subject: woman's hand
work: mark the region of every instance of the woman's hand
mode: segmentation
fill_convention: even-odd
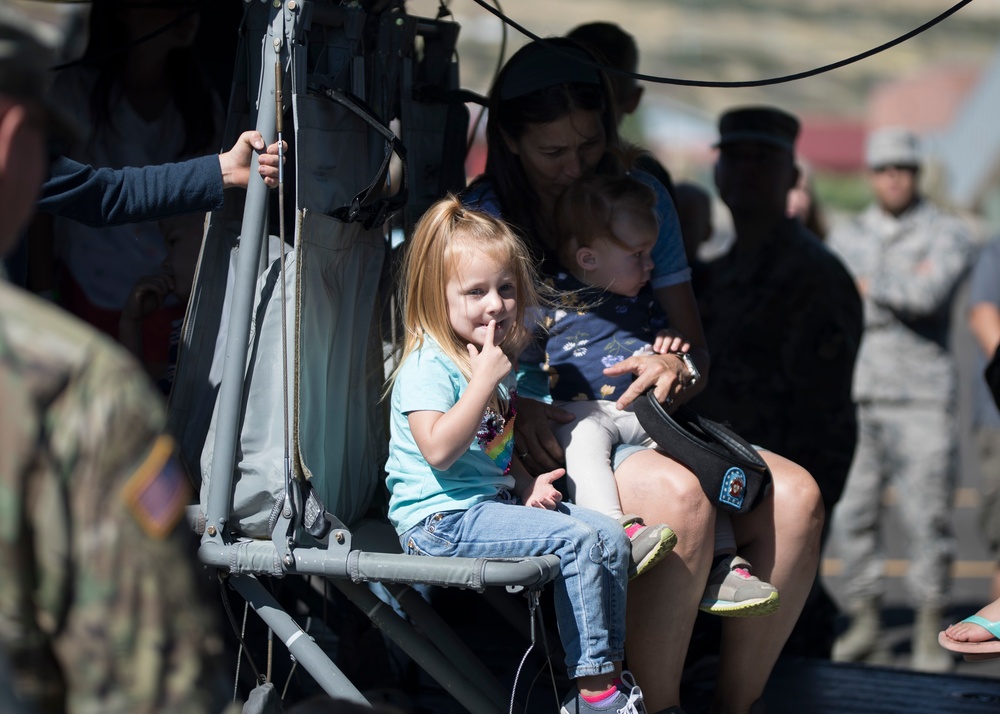
[[[563,424],[573,421],[575,417],[571,413],[540,401],[521,396],[518,401],[518,411],[515,423],[515,443],[519,458],[532,473],[551,471],[559,468],[564,460],[563,452],[551,429],[549,422],[553,421]]]
[[[679,357],[669,354],[655,354],[630,357],[604,370],[606,376],[619,376],[631,372],[637,377],[616,402],[616,407],[620,410],[624,409],[649,388],[653,388],[656,399],[663,404],[669,398],[676,399],[684,389],[687,382],[688,370]]]
[[[539,475],[535,478],[531,478],[525,485],[519,496],[525,506],[554,510],[562,499],[562,495],[552,484],[565,474],[565,469],[560,468]]]

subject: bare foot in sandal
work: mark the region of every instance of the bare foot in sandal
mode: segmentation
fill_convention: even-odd
[[[945,634],[952,640],[962,642],[984,642],[996,639],[994,635],[982,626],[971,622],[964,621],[950,626],[945,630]],[[1000,598],[983,607],[975,615],[991,622],[1000,621]]]

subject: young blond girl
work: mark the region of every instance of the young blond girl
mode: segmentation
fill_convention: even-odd
[[[564,700],[562,712],[643,712],[641,691],[622,669],[629,542],[618,522],[598,513],[564,503],[552,483],[563,474],[562,468],[532,479],[513,453],[513,423],[516,416],[516,383],[511,364],[528,339],[524,311],[537,302],[531,259],[522,242],[498,219],[464,207],[450,196],[430,207],[418,224],[408,247],[403,280],[406,336],[401,362],[391,379],[390,452],[388,461],[389,515],[406,553],[466,557],[516,557],[555,554],[560,558],[560,574],[554,582],[556,613],[568,674],[578,685]]]

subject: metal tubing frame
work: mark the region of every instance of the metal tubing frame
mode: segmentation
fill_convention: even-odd
[[[207,530],[203,538],[221,542],[228,520],[237,442],[239,437],[240,415],[255,289],[266,241],[268,203],[268,186],[257,175],[258,160],[253,153],[244,211],[223,367],[223,374],[218,397],[218,417],[214,445],[214,453],[206,512]],[[255,126],[268,144],[274,141],[276,132],[275,112],[263,108],[273,106],[275,89],[273,72],[261,71]],[[271,67],[277,59],[279,50],[287,41],[283,30],[286,26],[283,7],[270,7],[270,42],[266,42],[264,66]],[[275,39],[280,39],[280,45],[275,46]]]
[[[267,234],[268,188],[262,180],[251,180],[247,187],[220,390],[211,479],[206,506],[206,524],[199,555],[204,563],[227,570],[236,562],[236,574],[230,573],[228,580],[328,695],[369,706],[367,700],[252,574],[240,571],[236,546],[228,542],[226,527],[228,522],[256,282],[267,265]],[[323,574],[471,712],[505,712],[505,692],[491,675],[481,680],[486,691],[475,684],[481,665],[460,666],[362,585],[350,581],[345,553],[351,549],[332,546],[327,549],[311,548],[297,549],[284,569],[293,574]],[[300,19],[309,16],[310,0],[299,0],[299,12],[290,12],[284,2],[269,5],[269,26],[262,61],[254,126],[269,144],[276,138],[276,114],[269,109],[275,101],[275,74],[266,70],[295,39]],[[355,557],[356,578],[376,580],[379,574],[400,577],[405,582],[420,582],[420,570],[426,574],[426,559],[394,554],[366,553]],[[488,563],[478,571],[485,582],[507,575],[506,580],[537,588],[552,578],[545,566],[528,562]],[[454,641],[453,636],[439,635],[433,639],[447,648]],[[251,158],[250,176],[257,175],[258,160],[255,154]],[[468,559],[470,568],[476,567],[476,559]]]
[[[332,697],[351,701],[362,705],[371,706],[368,701],[315,642],[281,607],[274,598],[253,575],[235,575],[229,577],[230,584],[247,602],[281,641],[289,652],[310,674],[324,691]]]
[[[513,694],[503,687],[490,670],[481,662],[479,658],[429,604],[419,592],[408,586],[392,583],[384,585],[394,599],[413,621],[421,623],[421,633],[446,657],[448,661],[470,681],[478,684],[480,689],[495,702],[505,703]]]
[[[439,651],[426,636],[398,615],[393,608],[374,595],[369,588],[344,580],[330,579],[332,584],[367,615],[374,625],[399,646],[467,710],[479,714],[502,714],[507,711],[505,697],[498,702],[455,667],[455,663]]]

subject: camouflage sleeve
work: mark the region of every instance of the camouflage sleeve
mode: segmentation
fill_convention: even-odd
[[[956,285],[968,267],[974,251],[974,243],[971,235],[959,219],[949,216],[941,216],[924,230],[933,232],[928,241],[929,249],[915,265],[901,261],[882,261],[868,286],[868,297],[877,304],[889,308],[903,316],[918,317],[935,314],[949,303]]]
[[[190,496],[188,480],[174,458],[172,441],[161,434],[164,416],[160,400],[137,365],[98,353],[49,408],[45,421],[53,462],[65,487],[73,563],[72,598],[55,649],[67,681],[68,709],[108,712],[209,712],[221,709],[210,679],[213,668],[209,663],[222,649],[196,577],[192,534],[179,522]]]
[[[41,490],[42,483],[29,484],[25,477],[32,470],[39,427],[33,401],[19,375],[6,360],[0,359],[0,642],[10,665],[10,682],[20,698],[31,703],[34,711],[62,711],[64,688],[49,636],[42,626],[52,621],[38,605],[37,579],[30,529],[32,518],[27,506],[31,492]],[[65,541],[53,533],[53,543],[47,543],[50,551],[58,552]]]
[[[51,306],[0,284],[0,417],[8,422],[0,426],[0,632],[20,690],[30,701],[32,711],[218,713],[225,700],[217,670],[221,643],[196,566],[193,535],[181,521],[191,488],[174,460],[172,440],[162,435],[165,417],[162,401],[139,366],[124,351]],[[9,396],[15,379],[26,406]],[[29,449],[22,457],[7,441]]]

